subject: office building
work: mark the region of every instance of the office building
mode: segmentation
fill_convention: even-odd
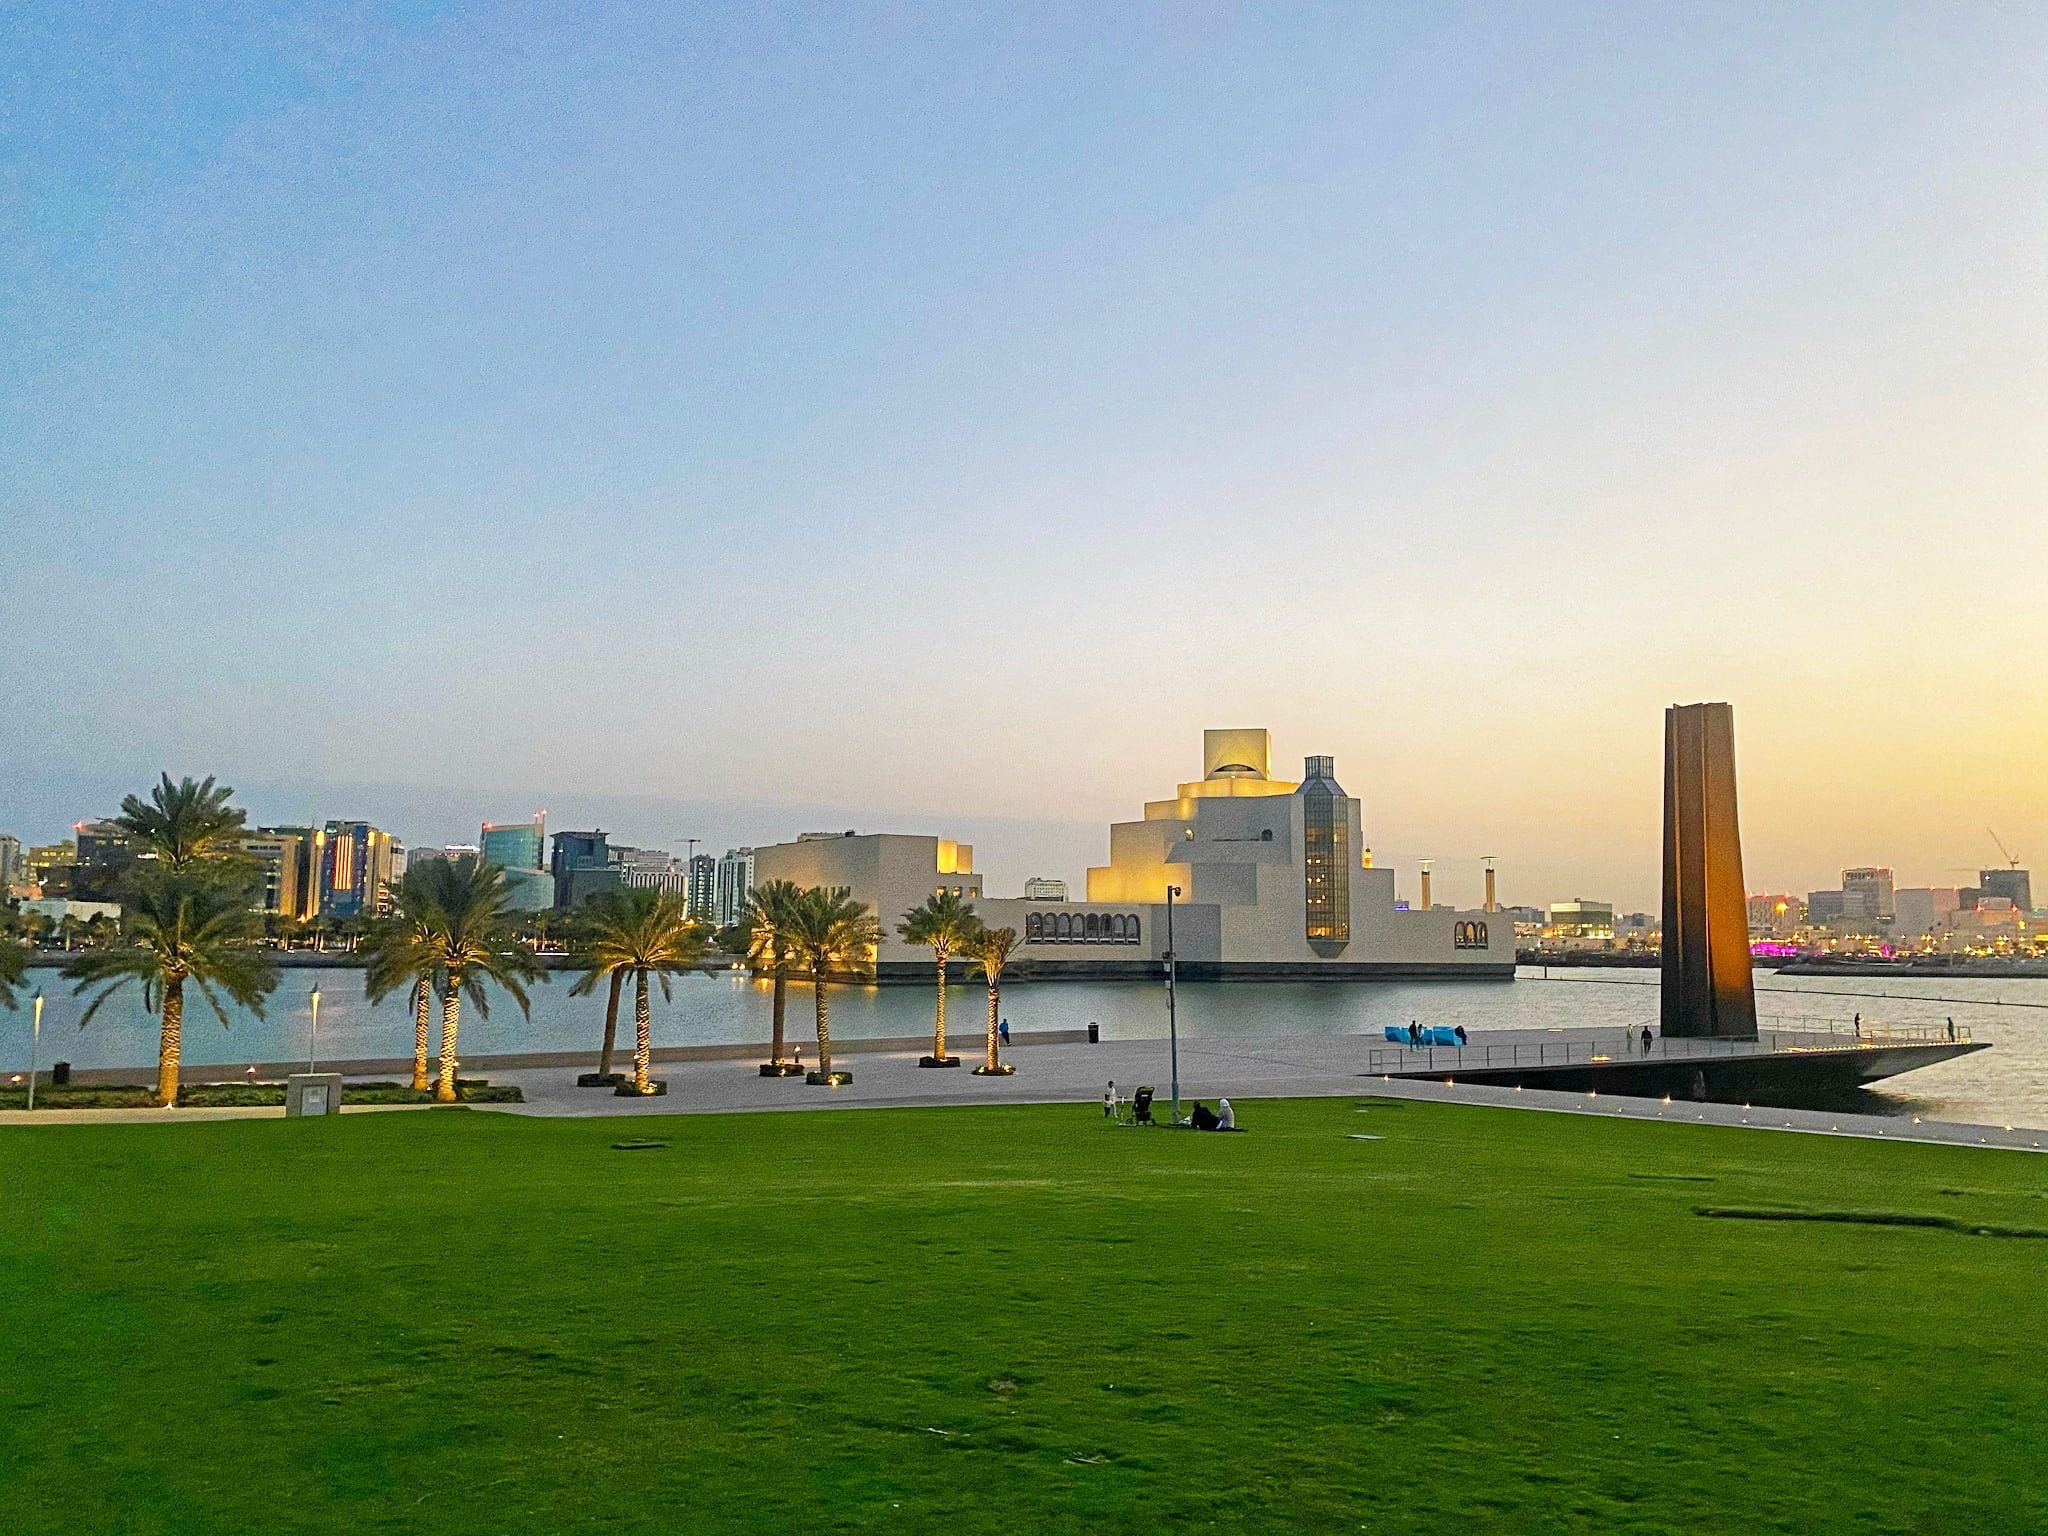
[[[1998,898],[2008,902],[2021,913],[2031,913],[2033,909],[2031,891],[2030,872],[2026,869],[2014,866],[2005,868],[1980,871],[1979,889],[1983,897]]]
[[[545,837],[544,812],[529,820],[510,823],[481,823],[478,848],[480,857],[505,869],[542,870],[545,866]]]
[[[1066,902],[1069,895],[1067,881],[1045,877],[1030,877],[1023,884],[1023,899],[1031,901]]]
[[[1890,923],[1895,913],[1894,871],[1887,867],[1864,867],[1844,870],[1842,874],[1843,914],[1861,932],[1875,932]]]
[[[718,861],[715,885],[714,920],[719,927],[728,927],[738,922],[744,914],[748,896],[754,885],[754,849],[749,847],[728,850]]]
[[[1838,889],[1809,892],[1806,901],[1807,923],[1814,927],[1834,927],[1844,924],[1847,910],[1844,891]]]
[[[549,871],[554,887],[554,906],[564,909],[581,908],[593,897],[621,885],[621,869],[611,860],[607,834],[600,830],[561,832],[552,835],[552,851]]]
[[[1891,932],[1895,938],[1918,938],[1933,935],[1948,926],[1947,919],[1962,907],[1958,888],[1900,888],[1894,892],[1895,909]]]
[[[332,919],[374,916],[388,908],[393,865],[391,837],[369,823],[357,820],[328,820],[316,837],[316,855],[318,862],[318,915]]]
[[[255,902],[263,912],[293,919],[309,917],[313,890],[310,861],[313,842],[311,831],[301,828],[259,828],[241,837],[241,852],[255,865],[259,882]]]
[[[1781,892],[1750,895],[1747,899],[1748,930],[1752,938],[1786,938],[1796,931],[1805,919],[1805,902],[1793,893]]]
[[[1393,870],[1365,864],[1361,802],[1342,791],[1328,757],[1310,757],[1301,782],[1272,779],[1267,731],[1237,729],[1205,732],[1203,778],[1180,784],[1172,798],[1146,803],[1142,819],[1109,828],[1109,863],[1089,870],[1086,901],[985,898],[970,845],[932,836],[816,834],[755,850],[757,882],[786,878],[804,886],[844,886],[873,908],[884,929],[874,969],[881,980],[927,976],[930,952],[904,944],[894,929],[904,913],[941,889],[972,899],[983,922],[1018,932],[1015,973],[1026,978],[1159,976],[1166,947],[1169,898],[1179,972],[1188,979],[1351,978],[1415,976],[1510,977],[1515,963],[1511,926],[1478,911],[1407,912],[1396,908]]]
[[[20,839],[12,834],[0,833],[0,895],[26,882],[26,863]]]
[[[1546,912],[1544,934],[1545,939],[1578,940],[1611,940],[1616,936],[1613,904],[1574,897],[1571,901],[1550,904]]]

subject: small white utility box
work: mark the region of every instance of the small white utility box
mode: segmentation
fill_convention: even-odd
[[[343,1076],[337,1073],[300,1073],[287,1076],[286,1114],[290,1117],[335,1114],[341,1110]]]

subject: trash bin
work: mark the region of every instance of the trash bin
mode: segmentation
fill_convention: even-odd
[[[1099,1043],[1099,1023],[1091,1021],[1087,1027],[1087,1041],[1091,1044]]]
[[[59,1087],[69,1086],[71,1078],[71,1064],[66,1061],[60,1061],[53,1064],[50,1076],[51,1085]]]

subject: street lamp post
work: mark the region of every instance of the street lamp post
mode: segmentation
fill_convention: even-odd
[[[318,1018],[321,996],[320,988],[316,983],[311,989],[309,995],[310,1015],[308,1073],[314,1073],[317,1048],[317,1032]]]
[[[40,989],[34,994],[32,1008],[32,1044],[30,1069],[27,1092],[27,1110],[34,1110],[39,1048],[40,1030],[45,998]]]
[[[1178,1084],[1176,995],[1176,961],[1173,932],[1173,902],[1182,893],[1178,885],[1168,885],[1166,889],[1166,915],[1167,921],[1166,968],[1170,1045],[1172,1112],[1172,1123],[1177,1126],[1181,1123]]]

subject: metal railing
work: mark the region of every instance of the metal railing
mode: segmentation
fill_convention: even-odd
[[[1756,1039],[1686,1038],[1653,1038],[1651,1051],[1643,1052],[1639,1031],[1623,1036],[1464,1045],[1385,1046],[1369,1049],[1367,1073],[1380,1075],[1421,1072],[1453,1074],[1460,1070],[1619,1064],[1879,1048],[1901,1045],[1971,1043],[1968,1026],[1860,1023],[1816,1020],[1816,1027],[1793,1031],[1760,1029]]]

